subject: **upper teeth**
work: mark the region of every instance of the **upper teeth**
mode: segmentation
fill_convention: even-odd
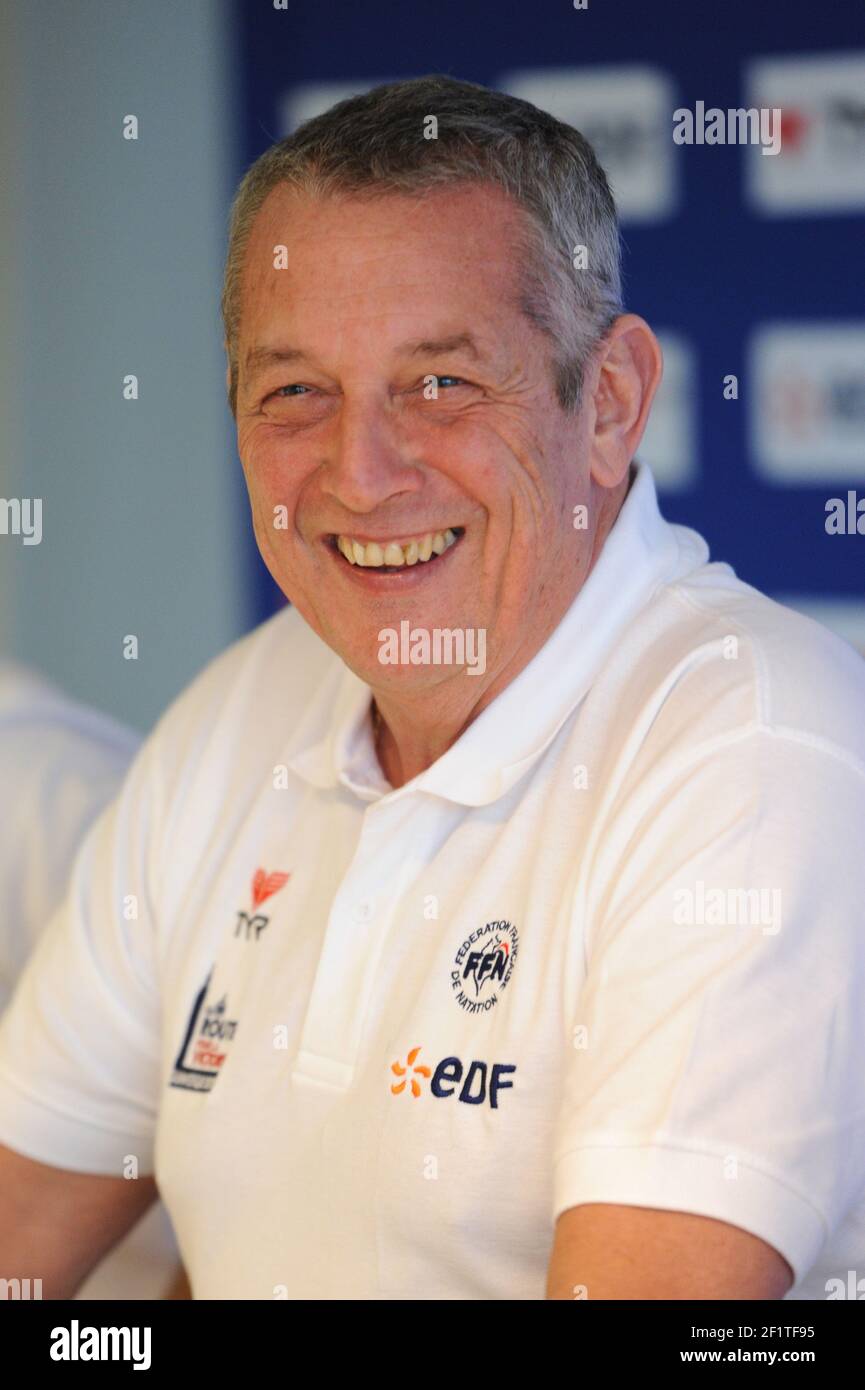
[[[449,528],[443,532],[427,533],[421,540],[415,539],[402,544],[393,541],[364,543],[342,534],[337,539],[338,548],[350,563],[365,567],[413,565],[419,561],[427,562],[433,554],[440,555],[458,539],[453,529]]]

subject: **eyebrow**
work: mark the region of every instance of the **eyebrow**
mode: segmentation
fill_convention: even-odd
[[[254,375],[265,368],[273,365],[290,363],[304,358],[308,355],[301,349],[292,347],[276,348],[271,348],[260,346],[249,350],[246,355],[244,369],[248,375]]]
[[[404,342],[396,350],[397,355],[414,357],[423,356],[439,356],[465,351],[476,360],[480,360],[482,355],[473,336],[467,331],[439,339],[421,339]],[[308,354],[301,348],[289,346],[274,348],[261,346],[249,349],[243,367],[247,376],[252,376],[272,365],[285,365],[308,359]]]
[[[466,350],[477,361],[482,355],[472,334],[463,332],[439,339],[421,339],[403,343],[397,350],[398,355],[417,356],[438,356]]]

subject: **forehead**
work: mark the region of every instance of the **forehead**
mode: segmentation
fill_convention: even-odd
[[[479,328],[516,315],[521,249],[527,227],[527,215],[510,197],[494,185],[460,184],[417,195],[390,194],[373,197],[350,195],[311,196],[281,184],[271,191],[254,221],[247,248],[241,283],[241,338],[255,337],[277,320],[292,319],[311,324],[320,319],[371,324],[414,315],[446,314],[452,310],[475,314]]]

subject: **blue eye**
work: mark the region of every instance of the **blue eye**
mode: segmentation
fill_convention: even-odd
[[[441,386],[449,382],[454,383],[458,385],[462,385],[466,384],[463,379],[453,376],[437,376],[436,380],[439,386]]]
[[[307,392],[310,388],[300,384],[291,384],[278,388],[274,394],[278,396],[283,396],[287,393],[292,392]]]

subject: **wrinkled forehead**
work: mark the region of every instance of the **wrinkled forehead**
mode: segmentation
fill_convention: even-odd
[[[477,317],[479,329],[517,311],[521,266],[530,232],[526,212],[494,185],[463,184],[438,188],[420,195],[399,193],[311,195],[284,184],[272,189],[256,217],[248,241],[241,283],[240,340],[262,334],[274,318],[310,322],[319,318],[366,323],[379,330],[384,317],[461,309]]]

